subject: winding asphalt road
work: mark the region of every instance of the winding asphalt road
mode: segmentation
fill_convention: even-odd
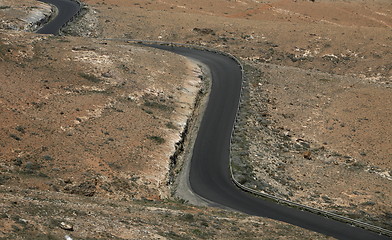
[[[37,33],[46,34],[58,34],[58,33],[60,29],[64,24],[68,22],[76,15],[80,8],[79,4],[77,2],[68,0],[39,0],[39,1],[50,4],[55,5],[58,10],[57,16],[37,31]]]
[[[237,110],[240,95],[242,75],[240,66],[232,58],[211,52],[179,47],[156,45],[151,46],[172,52],[195,59],[207,65],[211,72],[213,82],[209,100],[198,133],[193,152],[189,176],[192,191],[206,199],[220,205],[252,215],[261,216],[279,220],[340,239],[361,239],[365,240],[376,239],[388,239],[387,237],[314,214],[285,206],[249,194],[236,187],[231,178],[229,167],[230,143],[231,134]]]
[[[207,65],[210,69],[213,81],[209,101],[202,120],[194,147],[189,176],[192,190],[198,195],[215,203],[219,206],[223,206],[249,214],[279,220],[340,239],[353,239],[357,240],[386,239],[390,238],[369,231],[307,212],[281,205],[271,201],[260,198],[244,192],[236,187],[231,178],[229,170],[230,139],[240,96],[242,76],[240,66],[231,58],[211,52],[187,48],[158,45],[149,46],[172,52],[195,59]],[[41,0],[56,5],[61,13],[68,0]],[[61,14],[60,14],[55,20],[60,23]],[[59,30],[51,28],[52,33]],[[68,13],[63,21],[69,17]],[[71,6],[67,5],[65,9]]]

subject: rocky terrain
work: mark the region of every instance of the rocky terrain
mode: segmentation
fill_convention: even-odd
[[[285,223],[212,208],[193,207],[182,203],[168,200],[160,201],[152,201],[140,200],[136,201],[120,200],[114,201],[106,198],[88,197],[51,191],[41,191],[26,189],[13,189],[0,186],[2,197],[0,201],[1,207],[0,227],[0,239],[35,239],[39,240],[82,239],[96,240],[119,239],[235,239],[243,238],[248,239],[260,239],[260,236],[273,239],[333,239]]]
[[[0,193],[0,239],[215,239],[258,239],[262,236],[275,239],[331,239],[325,236],[274,220],[254,217],[219,209],[192,206],[171,196],[172,187],[171,183],[180,166],[174,165],[172,156],[178,153],[178,142],[192,112],[200,90],[208,86],[200,66],[180,56],[122,41],[103,40],[95,37],[102,37],[105,29],[102,24],[101,10],[95,6],[86,6],[80,19],[63,30],[63,36],[40,35],[16,30],[34,30],[39,24],[33,21],[19,21],[29,17],[32,10],[40,16],[52,11],[50,7],[34,1],[27,1],[22,4],[11,1],[1,1],[2,27],[0,31],[0,63],[1,74],[0,101],[1,105],[0,118]]]
[[[387,135],[389,118],[392,112],[390,106],[384,104],[391,101],[386,96],[390,95],[389,90],[379,86],[371,86],[354,78],[286,67],[279,67],[269,64],[263,64],[262,69],[253,65],[247,65],[249,79],[247,83],[249,87],[245,92],[234,140],[233,163],[237,179],[247,186],[293,201],[337,213],[385,227],[390,229],[391,205],[391,174],[388,154],[390,142]],[[271,98],[271,96],[281,96],[278,98]],[[349,101],[355,98],[355,103]],[[288,73],[291,77],[287,78]]]
[[[91,196],[98,192],[119,197],[119,191],[131,198],[136,197],[160,198],[168,196],[167,183],[171,155],[175,150],[175,143],[180,140],[180,134],[191,112],[200,81],[200,69],[183,58],[169,53],[159,54],[154,49],[137,47],[124,43],[109,44],[105,42],[71,38],[60,38],[7,32],[2,35],[4,49],[2,71],[5,77],[2,88],[2,148],[1,155],[7,168],[22,174],[17,177],[3,176],[8,181],[20,186],[28,182],[25,187],[78,193]],[[33,181],[37,178],[48,177],[43,185],[41,180]],[[149,186],[143,191],[137,186]],[[155,65],[156,61],[160,61],[160,65]]]
[[[245,184],[281,197],[345,215],[391,229],[391,160],[392,152],[390,120],[391,112],[391,49],[392,6],[389,0],[363,1],[359,0],[339,1],[272,0],[268,1],[227,1],[223,0],[188,2],[167,0],[163,1],[147,1],[85,0],[91,7],[99,11],[100,26],[103,36],[119,38],[145,39],[188,43],[211,47],[234,54],[241,59],[246,68],[247,83],[244,89],[248,96],[243,102],[241,118],[237,127],[237,141],[241,142],[240,147],[234,146],[233,158],[237,158],[236,175]]]
[[[15,30],[32,31],[36,30],[45,23],[50,20],[51,17],[56,15],[55,14],[56,9],[47,4],[39,3],[34,0],[15,1],[9,0],[0,0],[0,28],[3,29]]]

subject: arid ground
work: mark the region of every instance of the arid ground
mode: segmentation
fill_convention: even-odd
[[[238,125],[237,138],[242,145],[234,155],[240,162],[236,175],[247,185],[292,200],[343,214],[391,229],[392,175],[392,131],[390,127],[392,112],[391,75],[392,3],[384,0],[366,1],[294,1],[288,0],[261,2],[257,1],[199,1],[195,2],[167,1],[91,1],[86,1],[100,12],[101,34],[116,38],[146,39],[187,43],[211,47],[231,53],[240,58],[247,69],[246,96],[242,109],[242,119]],[[129,9],[122,14],[124,8]]]
[[[245,71],[243,98],[235,133],[232,157],[236,178],[246,185],[287,199],[346,215],[392,229],[392,131],[390,127],[392,112],[391,74],[392,4],[389,0],[359,1],[324,0],[308,1],[297,0],[243,1],[216,0],[212,1],[158,0],[153,1],[85,0],[86,6],[81,17],[64,29],[62,36],[44,36],[22,31],[34,29],[28,21],[36,8],[47,14],[49,7],[33,1],[27,1],[23,4],[8,0],[1,0],[0,65],[1,71],[0,110],[0,190],[3,195],[1,199],[0,239],[28,239],[32,234],[37,239],[64,239],[65,234],[80,239],[239,239],[259,239],[260,235],[275,239],[323,239],[328,238],[285,223],[215,209],[190,206],[170,196],[174,187],[172,180],[178,172],[171,159],[188,119],[192,117],[197,94],[208,85],[200,66],[180,56],[122,41],[115,41],[106,39],[142,39],[188,43],[215,48],[235,55],[242,61]]]

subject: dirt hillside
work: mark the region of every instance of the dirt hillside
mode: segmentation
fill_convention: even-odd
[[[320,0],[313,1],[293,0],[253,1],[249,0],[235,1],[218,0],[193,2],[168,0],[162,1],[125,1],[107,0],[103,1],[85,0],[98,12],[102,35],[111,37],[170,41],[195,44],[212,47],[234,54],[241,59],[246,67],[249,80],[246,86],[248,94],[243,107],[243,117],[238,126],[239,143],[243,143],[240,152],[233,153],[241,163],[236,175],[247,185],[292,200],[343,214],[391,229],[392,204],[391,173],[392,146],[391,141],[392,131],[390,127],[392,111],[391,76],[392,4],[389,0],[360,1]]]
[[[325,236],[274,220],[253,217],[213,208],[194,207],[171,197],[171,178],[176,172],[171,159],[187,121],[191,116],[197,94],[206,84],[200,67],[183,57],[122,41],[101,40],[93,37],[103,37],[102,10],[95,6],[87,7],[81,18],[64,30],[64,34],[80,35],[84,37],[38,35],[17,30],[34,30],[38,26],[37,22],[48,17],[47,13],[55,12],[50,6],[27,0],[22,4],[4,0],[0,4],[2,27],[0,34],[0,94],[0,194],[0,239],[223,239],[259,239],[260,235],[278,239],[330,239]],[[44,18],[30,18],[32,12]]]

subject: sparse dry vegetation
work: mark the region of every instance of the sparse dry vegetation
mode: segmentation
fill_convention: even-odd
[[[33,8],[47,12],[49,8],[32,0],[20,1],[3,0],[0,4],[0,76],[2,84],[0,90],[0,145],[1,239],[64,239],[65,234],[80,239],[257,239],[263,236],[278,239],[325,239],[329,238],[288,224],[216,209],[190,206],[183,201],[172,200],[168,180],[172,154],[192,111],[197,93],[204,95],[206,91],[201,84],[208,84],[198,66],[176,55],[119,41],[101,40],[93,37],[146,39],[189,43],[212,47],[238,56],[244,64],[246,76],[241,110],[236,128],[232,155],[236,177],[244,184],[283,197],[391,228],[391,158],[390,97],[391,73],[389,43],[391,39],[391,8],[389,0],[307,1],[275,0],[264,2],[248,0],[238,1],[154,1],[86,0],[82,16],[64,30],[62,34],[82,37],[58,36],[43,36],[14,30],[33,29],[25,19]],[[180,172],[177,165],[174,174]]]

